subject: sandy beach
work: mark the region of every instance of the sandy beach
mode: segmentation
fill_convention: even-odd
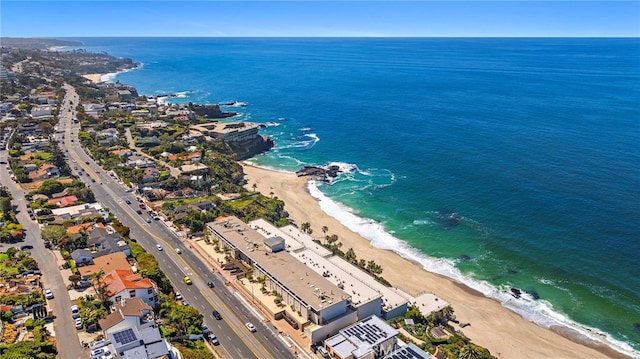
[[[462,330],[472,341],[490,350],[493,355],[499,358],[628,358],[606,346],[589,346],[575,342],[549,329],[546,329],[526,320],[502,306],[500,303],[449,279],[426,271],[418,265],[401,257],[393,252],[373,247],[368,240],[353,232],[322,210],[317,201],[307,190],[307,177],[298,177],[294,174],[267,170],[243,164],[248,183],[246,187],[252,190],[255,182],[258,190],[264,194],[272,193],[285,202],[285,208],[296,225],[309,221],[315,237],[323,237],[322,226],[328,226],[328,234],[337,234],[345,249],[351,247],[355,250],[358,258],[373,259],[384,268],[382,276],[394,286],[414,295],[425,292],[431,292],[451,303],[459,322],[472,324]]]
[[[96,73],[97,74],[89,74],[81,75],[85,78],[89,80],[93,83],[97,83],[101,82],[101,78],[103,75],[104,74],[100,74]]]

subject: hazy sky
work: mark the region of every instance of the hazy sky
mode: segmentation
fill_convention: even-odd
[[[11,37],[151,36],[335,36],[466,37],[519,36],[640,37],[640,1],[391,1],[116,1],[21,1],[0,0],[0,35]]]

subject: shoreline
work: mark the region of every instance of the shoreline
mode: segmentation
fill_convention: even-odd
[[[569,328],[557,327],[545,328],[526,320],[518,314],[505,307],[499,302],[463,284],[441,275],[425,270],[421,264],[401,256],[396,251],[374,247],[369,240],[354,232],[333,217],[323,211],[318,200],[310,194],[308,187],[309,177],[297,177],[296,174],[261,168],[244,162],[240,162],[246,175],[248,189],[255,183],[259,192],[272,193],[285,202],[285,209],[289,214],[291,220],[298,225],[305,222],[309,222],[315,238],[323,237],[322,226],[328,226],[327,234],[337,234],[345,249],[352,246],[358,258],[373,259],[384,268],[382,276],[392,284],[413,295],[426,292],[434,293],[451,304],[458,320],[462,323],[472,323],[462,330],[473,342],[490,350],[493,355],[500,358],[537,358],[541,357],[568,358],[582,357],[589,358],[630,358],[607,345],[586,338],[582,339]]]
[[[95,73],[91,73],[93,74],[86,74],[81,76],[87,79],[93,83],[94,84],[105,82],[101,80],[102,78],[105,74]]]

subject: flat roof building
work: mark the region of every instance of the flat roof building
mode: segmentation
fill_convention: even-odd
[[[293,257],[286,251],[273,252],[264,244],[265,238],[260,234],[236,217],[221,217],[207,224],[209,231],[220,240],[221,244],[229,247],[231,257],[245,262],[253,268],[253,277],[265,276],[267,288],[278,292],[282,297],[283,302],[289,305],[303,317],[316,324],[323,324],[348,312],[352,296]]]
[[[397,337],[399,332],[393,328],[377,316],[371,316],[345,328],[340,330],[338,334],[326,340],[324,343],[325,348],[333,358],[344,359],[355,358],[353,359],[364,358],[371,359],[382,358],[387,354],[392,353],[396,347]]]

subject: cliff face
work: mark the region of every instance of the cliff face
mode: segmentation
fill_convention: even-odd
[[[239,141],[231,142],[227,143],[236,156],[236,160],[242,160],[247,159],[263,152],[266,152],[274,146],[274,142],[268,137],[262,136],[256,136],[254,139],[245,141]]]
[[[225,118],[230,117],[238,115],[236,112],[223,112],[218,104],[213,104],[199,105],[197,104],[189,103],[189,107],[196,115],[208,118]]]

